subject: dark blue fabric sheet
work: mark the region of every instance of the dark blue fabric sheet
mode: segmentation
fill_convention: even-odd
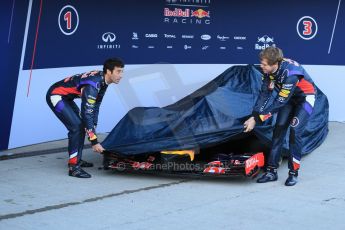
[[[138,107],[131,110],[123,117],[102,143],[105,149],[114,152],[125,155],[134,155],[167,150],[203,148],[215,145],[239,138],[247,138],[243,133],[243,122],[250,116],[261,87],[261,74],[255,66],[250,65],[246,66],[234,66],[228,69],[204,86],[174,104],[162,108],[154,107]],[[328,132],[328,99],[319,89],[318,91],[315,108],[303,136],[305,143],[303,150],[303,154],[311,152],[323,142]],[[254,130],[256,136],[263,144],[270,145],[275,118],[257,126]],[[284,148],[288,150],[287,139]]]

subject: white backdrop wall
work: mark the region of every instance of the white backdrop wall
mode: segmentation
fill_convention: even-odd
[[[132,108],[138,106],[164,106],[173,103],[197,89],[220,74],[226,69],[232,65],[217,64],[201,65],[155,64],[153,65],[126,65],[125,72],[122,80],[119,85],[111,85],[108,89],[100,109],[98,132],[109,132],[126,113]],[[101,69],[102,66],[86,66],[83,67],[44,69],[33,70],[29,96],[27,96],[28,81],[30,72],[26,70],[20,71],[18,83],[9,144],[9,148],[14,148],[49,141],[66,138],[67,136],[67,130],[60,122],[50,110],[45,101],[45,95],[50,85],[63,78],[71,75],[96,69]],[[345,81],[345,66],[333,66],[305,65],[305,67],[321,90],[328,96],[330,107],[330,121],[345,121],[345,109],[343,100]],[[79,99],[76,104],[80,104]]]

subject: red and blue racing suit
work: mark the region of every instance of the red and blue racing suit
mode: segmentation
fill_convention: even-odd
[[[279,63],[277,71],[272,74],[264,74],[262,88],[260,94],[253,111],[253,116],[257,122],[262,122],[268,119],[274,113],[278,113],[276,122],[273,133],[272,146],[271,152],[268,161],[268,167],[273,169],[277,168],[281,153],[285,136],[290,125],[289,147],[290,149],[289,166],[290,171],[296,171],[300,168],[301,152],[303,144],[302,141],[302,134],[305,128],[309,118],[313,110],[315,100],[316,90],[315,84],[303,67],[296,62],[290,59],[285,59]],[[271,95],[276,95],[275,97]]]
[[[49,106],[54,113],[65,126],[68,130],[68,139],[69,165],[75,165],[79,163],[81,159],[85,136],[85,131],[88,138],[92,145],[98,144],[95,127],[97,126],[99,109],[102,100],[108,86],[105,81],[102,71],[92,71],[86,73],[73,75],[53,84],[49,89],[46,96],[46,99]],[[81,98],[81,108],[80,110],[74,101],[75,98]]]

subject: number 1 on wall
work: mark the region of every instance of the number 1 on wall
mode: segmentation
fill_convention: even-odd
[[[64,20],[66,21],[67,25],[67,29],[69,29],[70,31],[71,27],[71,11],[67,11],[64,15]]]

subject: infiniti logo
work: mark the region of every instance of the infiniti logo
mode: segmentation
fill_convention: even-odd
[[[102,40],[105,42],[114,42],[116,39],[116,35],[114,33],[110,32],[107,32],[102,35]]]

